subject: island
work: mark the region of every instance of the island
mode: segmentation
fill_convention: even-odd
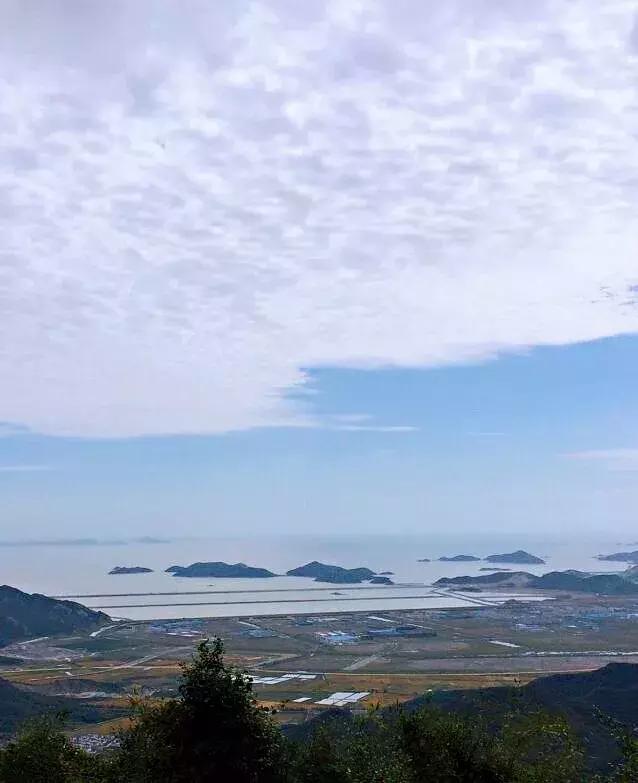
[[[638,564],[638,551],[632,551],[630,552],[619,552],[607,555],[598,555],[597,559],[601,561],[622,562]]]
[[[174,573],[180,570],[182,567],[177,565],[173,565],[165,569],[165,573]]]
[[[510,553],[489,555],[485,559],[486,562],[499,563],[527,564],[545,564],[544,560],[525,551],[521,550]]]
[[[111,575],[137,574],[148,573],[152,573],[153,569],[138,566],[128,567],[124,567],[118,566],[107,572]]]
[[[380,576],[393,576],[394,574],[394,572],[390,571],[382,571],[378,572],[379,577]]]
[[[340,566],[324,564],[317,561],[313,561],[302,566],[290,570],[286,572],[286,576],[298,576],[314,578],[315,581],[320,582],[340,584],[355,584],[372,579],[377,574],[369,568],[362,567],[349,569]]]
[[[445,556],[438,558],[439,562],[478,562],[481,558],[471,555],[456,555],[454,556]]]
[[[508,572],[512,570],[508,568],[490,567],[482,567],[478,569],[480,570],[478,571],[498,572]]]
[[[230,564],[218,561],[216,562],[197,562],[185,567],[177,566],[172,566],[166,570],[170,572],[176,577],[191,577],[196,578],[201,577],[208,578],[212,577],[219,578],[270,578],[277,575],[264,568],[252,567],[242,563]]]
[[[417,562],[426,563],[428,563],[432,561],[428,558],[421,558],[417,560]]]
[[[380,575],[372,577],[369,581],[370,584],[379,585],[393,585],[395,584],[389,577]]]

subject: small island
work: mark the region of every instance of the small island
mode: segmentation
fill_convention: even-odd
[[[638,551],[632,551],[630,552],[618,552],[607,555],[598,555],[597,559],[601,561],[620,562],[638,564]]]
[[[439,562],[478,562],[481,558],[471,555],[463,555],[448,556],[444,556],[439,558]]]
[[[394,574],[394,572],[390,571],[382,571],[378,572],[379,577],[380,576],[393,576]]]
[[[527,564],[545,564],[544,560],[523,550],[518,550],[511,553],[489,555],[485,559],[486,562],[499,563]]]
[[[421,558],[417,560],[417,562],[426,563],[428,563],[432,561],[428,558]]]
[[[379,585],[393,585],[395,584],[389,577],[380,575],[372,577],[369,581],[370,584]]]
[[[314,578],[315,581],[320,582],[339,584],[355,584],[372,579],[377,574],[370,569],[363,567],[348,569],[340,566],[324,564],[317,561],[313,561],[304,565],[286,572],[286,576],[298,576]]]
[[[166,571],[172,573],[174,577],[208,578],[212,577],[219,578],[270,578],[277,575],[264,568],[252,567],[242,563],[230,564],[218,561],[216,562],[197,562],[185,567],[177,566],[172,566]]]
[[[153,569],[138,566],[130,567],[122,567],[118,566],[109,571],[109,575],[120,575],[133,574],[152,573]]]
[[[478,571],[496,572],[507,572],[512,570],[508,568],[492,567],[482,567],[478,569],[480,570]]]

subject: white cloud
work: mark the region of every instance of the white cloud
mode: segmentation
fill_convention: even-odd
[[[638,331],[638,220],[638,58],[636,2],[485,0],[423,3],[419,0],[266,0],[71,3],[55,0],[5,0],[0,9],[0,419],[52,434],[119,436],[173,432],[216,432],[253,426],[311,422],[313,418],[286,398],[286,391],[304,384],[303,366],[430,366],[487,359],[533,345],[558,345]]]
[[[599,462],[612,470],[631,471],[638,471],[638,449],[628,448],[588,450],[567,454],[568,458],[576,460]]]

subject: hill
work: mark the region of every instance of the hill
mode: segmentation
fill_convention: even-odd
[[[66,713],[71,724],[95,723],[123,715],[128,714],[128,710],[92,704],[87,701],[61,697],[54,697],[37,693],[30,689],[22,688],[14,685],[5,679],[0,678],[0,739],[5,739],[11,736],[24,721],[42,714]]]
[[[617,745],[600,719],[598,713],[618,721],[631,729],[638,727],[638,664],[611,663],[595,671],[580,673],[558,674],[540,678],[521,688],[498,687],[471,691],[439,691],[431,697],[422,697],[409,703],[408,709],[416,707],[427,701],[448,710],[489,715],[496,721],[513,707],[527,711],[541,708],[565,716],[585,744],[590,765],[594,768],[602,768],[617,756]]]
[[[105,613],[92,610],[76,602],[54,599],[38,594],[29,594],[4,584],[0,589],[0,645],[5,645],[17,640],[63,633],[67,633],[94,628],[109,622],[110,618]]]
[[[638,582],[632,568],[622,574],[592,574],[572,570],[550,572],[541,576],[519,571],[506,573],[500,572],[475,576],[444,577],[436,581],[434,585],[451,587],[491,585],[501,587],[530,588],[540,590],[559,590],[607,595],[638,595]]]
[[[612,663],[591,672],[552,675],[540,678],[521,688],[503,687],[429,692],[401,706],[409,714],[424,705],[431,705],[448,712],[454,712],[468,717],[479,716],[494,730],[501,726],[512,712],[531,713],[541,710],[564,716],[584,743],[589,769],[604,770],[610,762],[618,760],[618,747],[599,715],[614,719],[630,729],[638,726],[638,664]],[[348,709],[333,708],[302,724],[284,726],[284,731],[287,736],[303,743],[307,741],[320,726],[334,726],[342,724],[345,732],[352,723],[352,713]]]

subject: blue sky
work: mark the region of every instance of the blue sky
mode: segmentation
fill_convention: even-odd
[[[0,537],[75,536],[107,529],[119,535],[220,533],[225,531],[420,530],[429,525],[465,530],[503,528],[571,531],[629,529],[635,524],[638,460],[636,350],[638,335],[638,0],[364,0],[282,0],[54,2],[3,0],[0,17],[0,423]]]
[[[633,533],[638,502],[638,362],[638,337],[623,337],[563,348],[539,349],[481,364],[432,370],[319,370],[311,372],[311,391],[302,401],[312,414],[335,424],[323,427],[265,428],[213,436],[180,436],[106,440],[48,437],[26,434],[8,435],[0,440],[0,489],[3,498],[4,538],[72,537],[86,535],[202,535],[280,532],[427,532],[451,528],[457,531],[527,531],[569,534]]]

